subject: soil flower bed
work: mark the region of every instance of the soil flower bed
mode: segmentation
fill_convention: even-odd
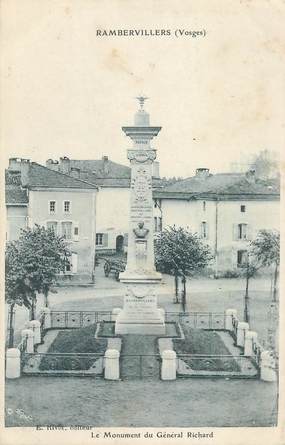
[[[95,334],[96,324],[82,328],[60,331],[49,348],[46,355],[44,355],[39,366],[40,370],[85,370],[90,368],[96,359],[96,354],[104,355],[105,351],[107,348],[107,339],[94,339]]]
[[[174,349],[178,355],[188,366],[194,370],[217,371],[240,371],[240,367],[235,359],[230,357],[231,354],[220,337],[215,331],[211,331],[191,328],[182,323],[182,328],[185,336],[185,340],[173,340]],[[188,355],[192,355],[192,357],[186,356]]]

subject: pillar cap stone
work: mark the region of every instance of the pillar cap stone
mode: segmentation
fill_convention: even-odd
[[[37,320],[33,320],[31,321],[30,322],[30,326],[39,327],[40,327],[41,323]]]
[[[112,314],[117,314],[121,312],[123,310],[120,308],[113,308],[112,310]]]
[[[237,310],[236,309],[228,308],[230,309],[226,309],[226,315],[235,315],[237,314]]]
[[[239,322],[237,327],[239,328],[237,329],[242,329],[244,330],[249,329],[249,324],[246,322]]]
[[[45,313],[49,313],[52,311],[47,307],[46,307],[42,309],[42,312]]]
[[[261,360],[272,359],[272,355],[271,355],[270,351],[262,351],[260,356]]]
[[[34,336],[34,332],[30,329],[25,329],[21,331],[21,336],[23,337],[27,336],[28,337],[32,337]]]
[[[118,350],[112,349],[107,349],[105,353],[105,358],[107,358],[116,359],[120,357],[120,354]]]
[[[248,330],[245,335],[247,337],[245,338],[257,339],[257,332],[249,330]]]
[[[165,359],[175,359],[176,357],[176,352],[172,350],[164,350],[162,353],[162,358]]]
[[[6,353],[6,357],[12,357],[16,358],[20,357],[20,350],[17,348],[10,348],[8,349],[7,349]]]

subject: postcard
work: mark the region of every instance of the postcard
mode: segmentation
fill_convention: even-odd
[[[195,1],[143,0],[1,0],[1,115],[2,279],[3,422],[0,434],[2,444],[166,444],[239,445],[284,444],[284,399],[283,395],[284,311],[282,307],[282,234],[285,219],[280,201],[284,168],[284,33],[285,3],[280,0],[231,0]]]

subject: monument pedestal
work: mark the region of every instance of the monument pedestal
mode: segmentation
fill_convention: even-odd
[[[124,283],[133,284],[157,284],[161,282],[161,275],[159,272],[153,271],[145,271],[145,273],[144,273],[140,271],[130,271],[126,270],[119,275],[120,282]]]
[[[132,334],[155,335],[165,334],[165,324],[163,316],[157,306],[157,298],[154,292],[153,286],[146,284],[142,284],[140,285],[132,286],[127,288],[127,292],[124,298],[124,303],[123,310],[118,314],[115,327],[115,334]]]

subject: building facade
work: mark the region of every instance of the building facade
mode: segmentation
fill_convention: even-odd
[[[74,177],[83,179],[97,186],[99,191],[97,198],[96,227],[96,245],[97,253],[106,254],[122,253],[127,251],[129,223],[129,211],[130,189],[131,171],[130,167],[113,162],[107,156],[103,156],[101,160],[75,160],[63,157],[55,161],[50,159],[46,162],[46,166],[50,169],[68,174]],[[158,189],[162,187],[162,182],[159,178],[159,164],[156,162],[153,169],[153,185],[154,189]],[[160,214],[154,203],[154,215],[159,220]]]
[[[238,270],[244,263],[249,243],[261,229],[279,230],[279,209],[280,193],[278,180],[262,180],[256,177],[253,170],[245,173],[229,173],[211,174],[207,168],[201,168],[197,169],[195,176],[176,182],[168,187],[159,177],[157,164],[153,173],[153,197],[154,231],[159,232],[165,227],[172,225],[181,226],[199,234],[204,241],[211,247],[214,257],[211,268],[215,274]],[[82,178],[93,184],[97,185],[99,189],[97,200],[96,243],[97,252],[106,255],[127,250],[127,239],[129,215],[130,183],[130,168],[113,162],[105,156],[100,160],[71,160],[62,157],[59,161],[47,161],[48,167]]]
[[[250,241],[254,239],[259,231],[263,229],[278,230],[280,225],[279,204],[280,195],[279,184],[276,180],[260,180],[256,178],[253,171],[242,174],[210,174],[209,169],[197,169],[196,176],[178,182],[155,193],[155,197],[159,203],[163,227],[175,225],[180,226],[197,233],[211,248],[215,258],[210,268],[218,275],[223,272],[237,270],[245,264],[247,251]]]
[[[96,198],[97,186],[62,173],[56,172],[29,160],[14,158],[9,161],[9,167],[6,173],[7,241],[16,240],[19,236],[22,228],[32,227],[36,224],[52,229],[59,235],[64,237],[72,253],[70,264],[60,279],[73,282],[92,282],[94,277],[96,239]]]

